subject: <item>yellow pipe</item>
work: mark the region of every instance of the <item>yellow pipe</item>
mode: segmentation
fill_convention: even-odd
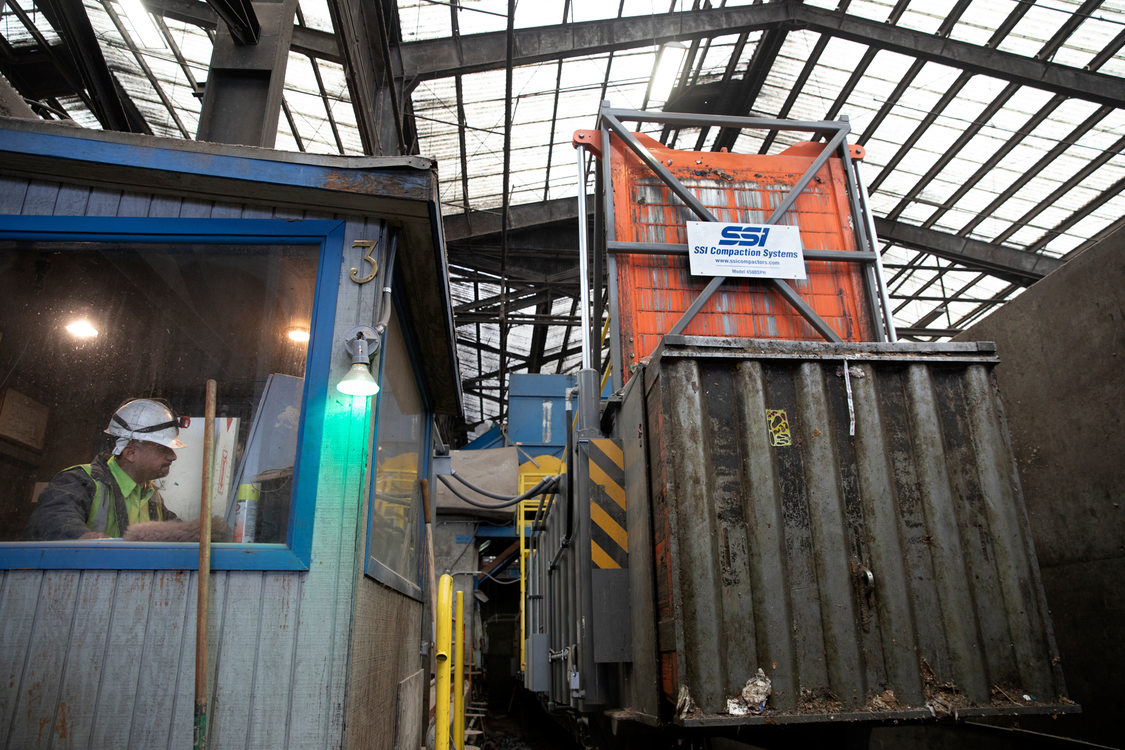
[[[454,724],[453,722],[454,742],[455,750],[464,750],[465,737],[464,674],[464,636],[465,632],[463,592],[459,589],[455,594],[456,628],[454,636],[454,670],[455,674],[453,688]]]
[[[448,574],[443,574],[439,580],[437,608],[435,711],[435,750],[445,750],[449,749],[450,733],[450,669],[452,602],[452,590],[453,578]]]

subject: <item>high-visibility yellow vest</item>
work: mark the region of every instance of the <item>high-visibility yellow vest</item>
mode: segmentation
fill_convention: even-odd
[[[121,537],[124,531],[119,529],[115,513],[111,513],[109,509],[113,504],[117,494],[120,494],[120,487],[108,488],[106,484],[93,477],[91,464],[84,464],[77,467],[83,469],[95,484],[95,494],[90,507],[90,511],[85,524],[93,531],[103,533],[110,537]],[[162,504],[150,502],[155,490],[150,489],[148,496],[144,498],[144,505],[148,507],[149,513],[149,520],[164,520]],[[107,488],[109,491],[110,501],[105,503]]]

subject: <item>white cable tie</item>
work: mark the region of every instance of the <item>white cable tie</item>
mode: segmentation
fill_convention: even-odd
[[[850,371],[847,359],[844,359],[844,376],[846,388],[849,416],[850,423],[849,426],[849,435],[854,438],[856,423],[853,396],[850,379]]]

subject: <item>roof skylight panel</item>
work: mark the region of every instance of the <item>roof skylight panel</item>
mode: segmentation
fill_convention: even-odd
[[[446,38],[452,35],[449,5],[436,3],[425,0],[400,0],[398,4],[400,27],[403,40],[407,42],[427,39]],[[460,17],[466,14],[462,13],[458,16],[460,25]]]
[[[992,37],[1017,5],[1013,0],[975,0],[957,21],[950,33],[951,39],[981,46],[985,45]]]
[[[894,7],[894,3],[887,0],[859,0],[849,3],[847,10],[848,15],[864,18],[881,22],[886,21]],[[827,8],[833,10],[837,7],[838,3],[833,1]]]
[[[977,212],[955,208],[935,212],[921,223],[929,225],[934,230],[956,235],[960,234],[976,215]]]
[[[170,18],[163,18],[164,25],[168,28],[169,34],[190,67],[198,71],[196,79],[205,79],[208,71],[210,59],[213,51],[213,45],[207,33],[200,27]]]
[[[331,19],[331,15],[328,8],[327,0],[299,0],[299,4],[304,22],[305,26],[308,28],[329,32],[333,31]]]
[[[301,151],[289,125],[287,118],[283,115],[279,120],[275,141],[275,148],[282,150],[296,152]]]
[[[287,89],[284,94],[306,150],[312,153],[337,154],[338,150],[331,127],[327,119],[323,103],[318,93]]]
[[[929,34],[936,34],[946,19],[956,6],[956,0],[913,0],[895,25]]]
[[[1096,56],[1120,34],[1123,29],[1122,22],[1125,18],[1125,14],[1113,21],[1101,17],[1096,12],[1093,16],[1084,20],[1051,59],[1052,62],[1081,69],[1087,67]]]
[[[911,201],[902,210],[897,218],[910,224],[920,225],[929,217],[932,212],[932,205]]]
[[[997,215],[993,214],[984,217],[971,231],[968,236],[973,239],[985,241],[991,241],[1012,227],[1012,222],[1008,220],[1001,218]]]
[[[1063,8],[1063,0],[1048,0],[1049,5],[1041,1],[1034,3],[1006,37],[997,46],[997,50],[1032,58],[1038,55],[1047,41],[1051,39],[1070,14],[1070,10]]]
[[[1125,213],[1125,202],[1117,201],[1115,207],[1110,207],[1104,211],[1100,211],[1075,223],[1067,228],[1065,232],[1052,238],[1046,247],[1045,252],[1058,253],[1066,253],[1100,234],[1118,222]]]
[[[0,4],[0,18],[3,24],[3,36],[13,47],[39,46],[38,36],[43,38],[48,44],[54,46],[62,41],[44,14],[38,9],[35,0],[8,0],[7,4]],[[16,3],[32,24],[32,29],[28,28],[10,6]]]

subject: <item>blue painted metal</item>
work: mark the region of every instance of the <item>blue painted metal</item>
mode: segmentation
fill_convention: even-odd
[[[481,450],[502,447],[504,447],[504,433],[498,425],[493,425],[490,429],[473,440],[466,445],[462,450]]]
[[[529,456],[549,455],[560,457],[565,449],[567,429],[565,411],[565,397],[567,389],[574,387],[576,382],[574,375],[552,375],[519,373],[510,376],[508,442],[521,447],[520,462],[526,461]]]
[[[102,168],[113,166],[153,169],[175,174],[242,181],[269,186],[284,185],[324,189],[336,192],[372,195],[371,170],[375,165],[362,159],[349,159],[346,165],[341,157],[337,165],[331,163],[336,157],[305,157],[305,163],[283,162],[273,159],[161,148],[143,148],[143,160],[138,164],[138,148],[134,145],[92,139],[89,135],[74,135],[2,129],[0,133],[0,154],[10,152],[25,156],[36,156],[57,159],[63,154],[68,161],[86,162]],[[418,169],[418,175],[396,173],[395,178],[400,184],[400,192],[404,195],[423,190],[433,181],[428,170]],[[387,168],[386,160],[375,168]],[[275,152],[267,151],[262,153],[275,157]]]
[[[274,244],[278,243],[303,244],[323,244],[327,236],[336,231],[340,232],[338,242],[342,245],[342,233],[345,222],[337,220],[309,220],[291,221],[271,219],[194,219],[0,215],[0,237],[13,240],[124,242],[159,242],[163,243],[194,242],[210,244]]]
[[[477,529],[476,536],[479,538],[517,538],[515,524],[503,526],[481,526]]]
[[[333,328],[346,222],[338,221],[219,220],[28,216],[0,216],[0,240],[60,240],[102,242],[190,242],[198,244],[319,244],[320,252],[303,397],[303,413],[298,436],[298,459],[295,469],[287,545],[263,544],[248,545],[218,544],[212,545],[212,570],[305,570],[309,567],[312,545],[312,530],[333,339]],[[198,545],[174,544],[74,541],[41,543],[31,542],[0,543],[0,569],[41,568],[76,569],[198,569]]]

